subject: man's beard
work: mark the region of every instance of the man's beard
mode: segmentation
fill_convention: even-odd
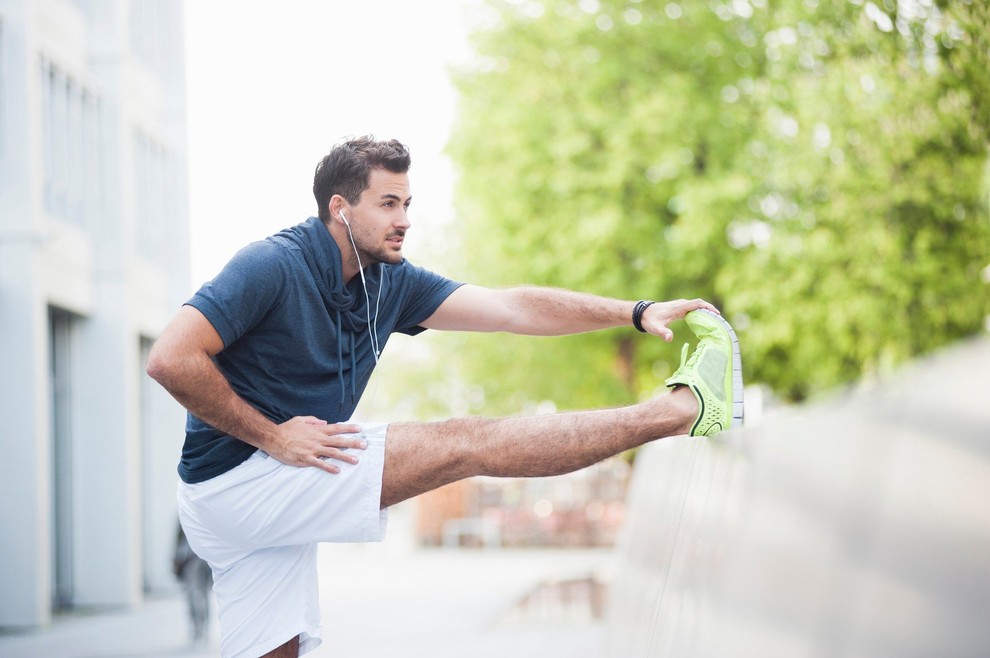
[[[388,250],[384,248],[380,248],[375,251],[370,253],[366,252],[366,258],[374,262],[390,264],[396,264],[402,261],[403,257],[401,251],[397,252],[392,250]]]
[[[397,264],[403,260],[401,249],[397,251],[383,245],[377,245],[372,249],[367,249],[358,244],[358,248],[361,255],[361,261],[365,267],[375,262],[390,264]],[[387,241],[394,237],[404,237],[404,233],[395,232],[388,235],[384,238]]]

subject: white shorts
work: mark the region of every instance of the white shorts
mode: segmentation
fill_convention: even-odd
[[[260,450],[234,469],[209,480],[194,484],[179,483],[177,495],[180,521],[192,549],[211,565],[219,611],[222,657],[255,658],[300,635],[299,656],[318,647],[322,641],[316,556],[318,542],[367,542],[384,540],[388,513],[380,507],[387,424],[364,425],[360,435],[369,443],[367,449],[354,451],[361,461],[356,465],[334,460],[341,472],[333,475],[315,467],[300,468],[284,465]]]

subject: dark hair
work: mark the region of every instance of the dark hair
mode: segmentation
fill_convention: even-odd
[[[361,137],[355,138],[334,146],[330,153],[324,157],[316,167],[313,188],[313,193],[318,205],[318,215],[326,224],[329,220],[329,200],[333,195],[338,194],[345,198],[350,204],[357,204],[363,191],[368,187],[371,170],[382,168],[395,173],[406,173],[411,165],[411,158],[408,148],[397,140],[377,140],[371,135]]]

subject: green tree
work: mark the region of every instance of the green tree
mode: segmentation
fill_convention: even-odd
[[[747,212],[740,213],[730,231],[744,255],[733,267],[719,271],[719,288],[748,326],[745,336],[750,376],[767,382],[788,399],[798,399],[869,374],[979,330],[990,308],[979,270],[990,260],[984,168],[987,155],[987,122],[972,94],[985,95],[987,70],[972,65],[967,40],[986,39],[986,32],[963,20],[987,9],[958,4],[948,13],[922,3],[902,3],[902,11],[889,11],[872,3],[835,4],[827,17],[813,10],[775,20],[764,38],[773,62],[766,70],[765,124],[758,136],[762,175]],[[942,64],[947,57],[963,60],[963,76]],[[764,244],[752,244],[754,231],[763,237]]]
[[[746,376],[796,401],[979,330],[990,308],[980,273],[990,259],[985,177],[990,103],[986,7],[977,2],[818,2],[814,0],[656,3],[615,0],[492,2],[490,23],[475,34],[476,63],[457,75],[462,107],[450,151],[461,173],[458,191],[460,258],[451,264],[453,275],[491,285],[538,283],[626,298],[706,297],[721,306],[742,336]],[[552,340],[498,336],[445,336],[443,370],[467,378],[461,411],[512,412],[546,398],[564,407],[623,403],[653,392],[674,367],[679,349],[629,329]]]
[[[548,2],[537,16],[516,4],[494,3],[499,27],[476,35],[481,65],[457,78],[462,97],[461,121],[450,149],[462,172],[458,198],[462,250],[471,278],[498,286],[524,282],[574,288],[623,298],[700,296],[718,301],[711,272],[729,257],[723,209],[738,204],[747,182],[734,168],[735,155],[758,114],[744,100],[730,108],[720,100],[727,85],[738,77],[739,62],[753,67],[760,56],[754,31],[742,21],[727,21],[708,10],[611,3]],[[543,340],[474,337],[462,338],[472,357],[463,365],[470,379],[484,386],[489,409],[514,410],[527,400],[553,399],[564,406],[627,402],[655,388],[675,366],[676,350],[627,330],[565,338],[549,348]]]

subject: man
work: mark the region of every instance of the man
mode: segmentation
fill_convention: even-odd
[[[545,476],[574,471],[654,439],[681,434],[712,434],[742,420],[742,387],[735,336],[711,304],[701,300],[633,303],[560,290],[530,287],[496,290],[456,283],[410,264],[401,256],[410,201],[408,150],[399,142],[362,137],[336,146],[315,169],[314,192],[320,215],[240,251],[214,280],[204,285],[166,327],[149,356],[148,373],[189,410],[178,494],[180,519],[193,549],[211,564],[219,610],[223,656],[297,656],[321,643],[316,568],[316,543],[382,541],[389,506],[468,476]],[[465,418],[438,422],[356,426],[348,421],[391,332],[414,334],[427,329],[558,335],[627,326],[672,340],[669,323],[690,313],[688,323],[701,339],[695,352],[667,382],[675,390],[648,402],[624,408],[517,418]]]

